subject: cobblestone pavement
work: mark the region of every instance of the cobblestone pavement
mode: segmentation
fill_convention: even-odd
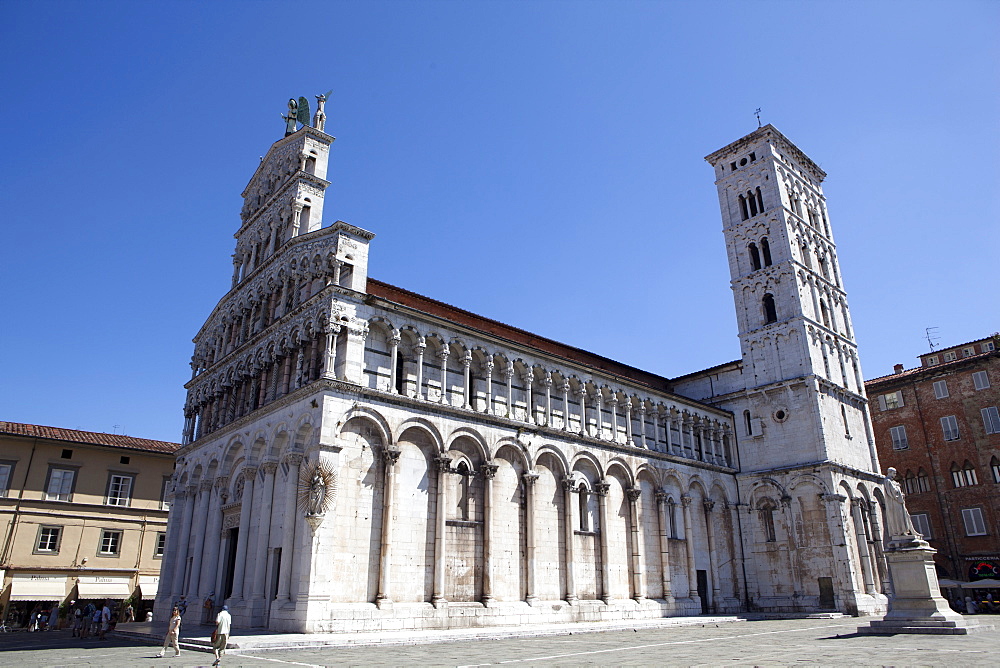
[[[719,666],[825,665],[834,666],[995,666],[1000,664],[1000,632],[994,631],[962,636],[900,635],[896,636],[858,636],[855,632],[861,620],[848,618],[749,621],[686,627],[519,638],[382,646],[255,651],[224,657],[223,666],[428,666],[493,666],[500,665],[573,666],[638,665]],[[100,666],[104,668],[127,666],[187,667],[211,665],[212,654],[183,650],[179,658],[154,658],[158,648],[121,639],[103,641],[74,639],[66,630],[46,633],[0,633],[0,665],[28,668],[58,666]]]

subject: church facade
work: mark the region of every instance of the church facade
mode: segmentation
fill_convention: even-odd
[[[720,197],[743,355],[741,360],[671,380],[480,316],[367,276],[372,233],[343,222],[321,226],[330,145],[321,108],[311,125],[289,131],[264,157],[245,191],[232,283],[196,337],[157,605],[161,616],[182,596],[199,603],[207,619],[225,602],[239,627],[301,632],[414,629],[726,613],[754,610],[884,613],[888,588],[880,534],[882,487],[849,314],[821,188],[824,172],[769,124],[709,156]]]

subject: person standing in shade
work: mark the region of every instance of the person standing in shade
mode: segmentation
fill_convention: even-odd
[[[159,658],[163,657],[165,652],[169,646],[173,646],[175,653],[175,657],[179,656],[179,632],[182,618],[178,608],[174,606],[171,617],[168,623],[168,627],[162,648],[156,656]]]
[[[106,640],[106,634],[110,627],[111,619],[112,616],[110,608],[106,600],[101,610],[100,617],[100,625],[99,640]]]
[[[220,666],[221,657],[225,652],[231,627],[231,616],[228,609],[228,606],[224,605],[216,618],[216,629],[213,633],[212,643],[213,649],[216,659],[212,666]]]

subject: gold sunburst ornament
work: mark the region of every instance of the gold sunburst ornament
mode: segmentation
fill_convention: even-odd
[[[307,518],[312,517],[321,517],[335,506],[337,490],[337,471],[325,462],[320,462],[312,467],[303,467],[300,473],[298,484],[298,506]]]

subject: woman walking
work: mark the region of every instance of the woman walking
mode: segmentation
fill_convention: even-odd
[[[158,658],[163,656],[168,647],[172,645],[175,651],[175,657],[179,655],[179,631],[181,623],[181,615],[178,607],[174,607],[172,613],[171,617],[168,623],[168,629],[164,641],[163,647],[160,652],[156,655]]]

